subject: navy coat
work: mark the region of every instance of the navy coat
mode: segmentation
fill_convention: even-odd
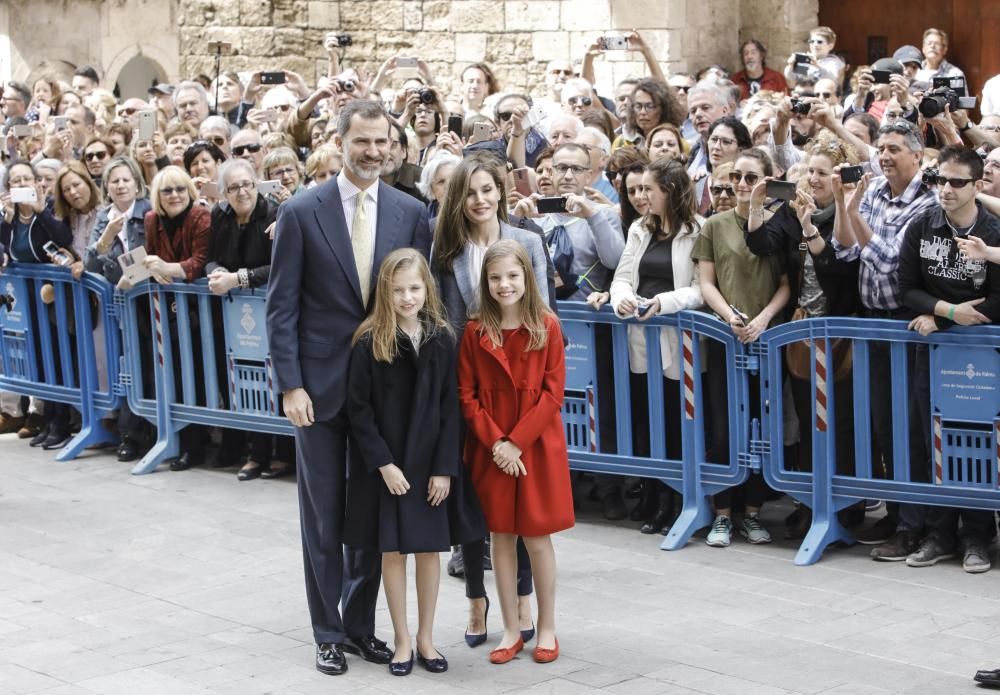
[[[352,349],[346,411],[350,422],[352,445],[348,479],[344,542],[353,547],[377,548],[382,552],[445,552],[451,546],[487,535],[474,493],[461,487],[459,475],[462,467],[461,437],[462,417],[459,408],[456,369],[457,354],[453,336],[440,330],[425,339],[417,353],[406,335],[399,334],[399,352],[391,364],[375,360],[369,337],[362,338]],[[378,468],[392,462],[402,470],[411,488],[402,496],[391,495]],[[429,477],[437,475],[451,476],[453,485],[446,500],[435,508],[427,502]]]

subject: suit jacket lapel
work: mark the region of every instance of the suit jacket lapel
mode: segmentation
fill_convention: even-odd
[[[359,301],[363,301],[350,238],[350,234],[345,225],[344,211],[340,196],[339,188],[334,178],[327,188],[323,199],[314,212],[322,234],[330,246],[337,261],[341,267]]]
[[[453,270],[458,287],[466,306],[466,313],[473,311],[477,305],[477,296],[476,289],[471,277],[470,258],[468,247],[466,246],[453,262]]]
[[[377,220],[374,244],[374,254],[371,278],[371,286],[374,290],[382,260],[396,247],[396,241],[402,225],[402,209],[393,203],[392,195],[396,191],[380,180],[379,184],[377,212]],[[374,296],[374,292],[370,292],[370,296]]]

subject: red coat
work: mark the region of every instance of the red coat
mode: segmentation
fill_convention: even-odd
[[[524,328],[505,333],[506,346],[493,346],[489,338],[479,333],[479,321],[468,322],[461,344],[458,369],[459,398],[469,429],[466,439],[464,458],[490,531],[531,537],[550,534],[573,526],[574,518],[566,439],[561,416],[565,378],[565,352],[558,318],[547,316],[548,341],[544,350],[527,351],[529,336]],[[515,477],[503,473],[492,460],[492,445],[505,436],[520,448],[527,475]]]

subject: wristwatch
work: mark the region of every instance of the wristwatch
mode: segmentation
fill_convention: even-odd
[[[810,235],[803,235],[803,239],[807,242],[810,242],[821,237],[820,233],[817,231]]]

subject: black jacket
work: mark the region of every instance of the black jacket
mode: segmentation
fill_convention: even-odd
[[[462,489],[462,450],[463,424],[457,393],[457,349],[452,335],[440,330],[425,340],[417,353],[407,337],[400,334],[397,358],[390,364],[374,360],[370,338],[364,337],[352,348],[346,408],[350,423],[352,448],[348,478],[344,541],[349,545],[405,553],[446,551],[453,545],[484,537],[487,533],[473,488]],[[390,494],[378,469],[392,462],[402,470],[411,488],[401,497]],[[434,508],[426,501],[429,478],[435,475],[451,476],[452,489],[445,502]]]
[[[256,205],[246,226],[241,230],[236,218],[236,213],[227,202],[222,201],[213,208],[211,216],[212,231],[207,262],[205,269],[206,275],[220,267],[234,273],[241,268],[248,268],[251,288],[265,286],[269,278],[273,243],[266,230],[275,220],[278,209],[263,196],[258,193]]]
[[[799,294],[803,269],[803,256],[799,246],[802,242],[802,227],[794,210],[786,202],[762,226],[752,233],[744,230],[745,240],[750,251],[757,256],[780,255],[789,278],[791,297],[786,307],[789,314],[798,306]],[[833,216],[816,228],[827,244],[819,256],[813,256],[815,271],[826,302],[826,314],[832,316],[847,316],[855,314],[860,306],[858,283],[859,260],[847,262],[837,259],[830,243],[833,234],[834,220]]]
[[[53,216],[50,200],[41,212],[34,215],[29,227],[29,236],[33,257],[29,258],[11,258],[12,261],[27,263],[47,263],[51,262],[48,256],[43,249],[45,243],[51,241],[60,247],[71,249],[73,242],[72,232],[69,226]],[[0,215],[0,258],[5,252],[10,256],[11,240],[18,213],[15,211],[15,219],[10,224]]]
[[[900,254],[898,282],[900,296],[909,317],[924,314],[934,314],[935,303],[940,300],[956,304],[980,298],[986,299],[975,308],[994,323],[1000,323],[1000,267],[983,260],[969,260],[960,255],[953,230],[940,206],[935,206],[910,222],[904,233]],[[978,216],[969,235],[982,238],[988,246],[1000,246],[1000,220],[989,213],[977,202]],[[943,317],[935,317],[939,329],[950,327],[955,322]]]

